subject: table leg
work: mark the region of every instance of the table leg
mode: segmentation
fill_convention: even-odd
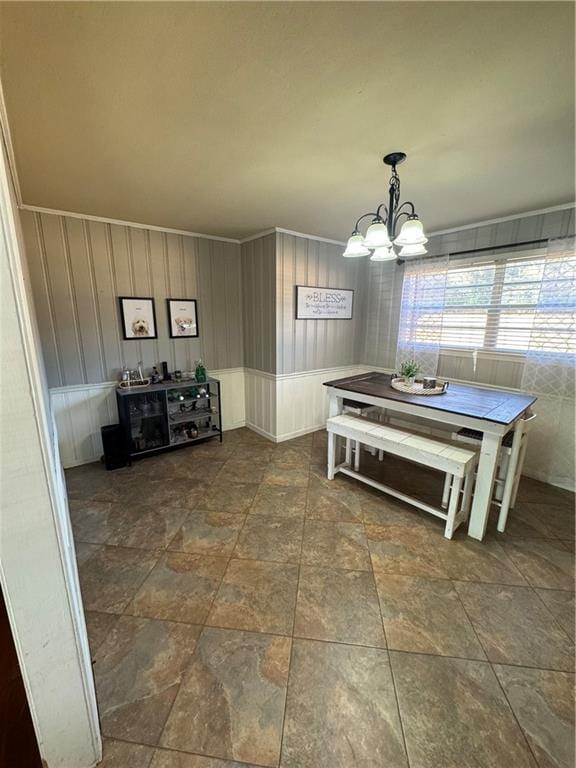
[[[475,539],[482,540],[486,530],[490,508],[493,487],[502,438],[501,436],[485,432],[482,441],[474,496],[468,530],[468,534]]]

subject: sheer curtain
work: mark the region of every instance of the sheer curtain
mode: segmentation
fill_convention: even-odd
[[[522,389],[539,397],[534,409],[538,416],[530,441],[530,446],[526,464],[530,474],[548,482],[568,488],[574,488],[575,462],[575,373],[576,351],[576,255],[574,237],[549,241],[537,306],[531,326],[529,348],[526,355],[522,379]]]
[[[396,370],[398,372],[403,361],[416,360],[423,375],[437,375],[446,291],[446,283],[449,260],[448,256],[435,258],[421,259],[408,262],[405,267],[399,323],[398,341],[396,357]]]

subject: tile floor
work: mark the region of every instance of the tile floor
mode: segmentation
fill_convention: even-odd
[[[325,477],[325,435],[321,432],[275,446],[246,429],[227,433],[222,444],[212,442],[142,461],[124,470],[108,473],[98,464],[67,471],[71,511],[105,746],[103,768],[246,768],[265,765],[286,768],[574,768],[574,594],[574,497],[570,494],[525,478],[506,535],[497,534],[493,519],[485,543],[469,540],[461,530],[450,543],[442,537],[443,523],[343,477],[330,482]],[[378,462],[367,456],[364,471],[438,504],[442,480],[436,473],[398,461]]]

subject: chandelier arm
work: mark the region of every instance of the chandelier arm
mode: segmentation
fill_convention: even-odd
[[[385,221],[387,221],[388,217],[388,209],[385,203],[383,201],[378,207],[376,211],[376,216],[384,220]],[[380,212],[382,208],[383,207],[384,207],[385,213],[384,217],[381,216]]]
[[[373,217],[377,217],[378,215],[377,213],[373,212],[369,212],[360,216],[357,220],[354,229],[354,233],[359,232],[358,227],[361,220],[369,216]]]

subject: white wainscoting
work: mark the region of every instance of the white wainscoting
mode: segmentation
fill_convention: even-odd
[[[252,369],[246,369],[246,426],[275,442],[281,442],[323,428],[328,414],[328,400],[323,382],[364,372],[365,369],[354,366],[340,367],[292,374],[276,375]]]
[[[276,420],[276,442],[281,442],[325,427],[328,414],[328,398],[323,383],[332,380],[363,373],[366,369],[356,366],[343,367],[293,374],[281,375],[276,378],[277,415]]]
[[[102,448],[100,430],[103,425],[117,423],[118,419],[115,390],[117,385],[115,381],[96,384],[91,384],[54,388],[50,390],[51,406],[57,428],[60,453],[63,466],[67,468],[100,460]],[[213,377],[219,379],[221,383],[223,425],[224,430],[234,429],[245,425],[245,377],[243,367],[209,372]]]

